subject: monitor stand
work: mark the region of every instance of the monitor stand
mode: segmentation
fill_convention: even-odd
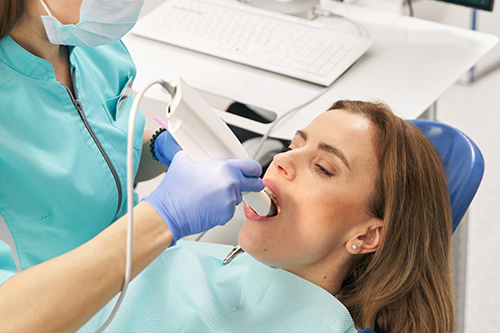
[[[268,10],[301,17],[310,19],[314,18],[314,8],[319,4],[319,0],[250,0],[251,5],[260,8]]]

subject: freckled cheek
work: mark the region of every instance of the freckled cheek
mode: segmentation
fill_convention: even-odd
[[[303,196],[294,200],[288,204],[290,204],[289,217],[300,221],[306,219],[316,221],[333,219],[348,220],[355,216],[358,211],[363,211],[364,207],[358,197],[347,194],[349,193],[337,194],[327,193],[326,191],[321,195],[315,195]]]
[[[317,228],[321,228],[326,225],[325,221],[328,221],[335,217],[336,213],[335,204],[323,198],[304,196],[288,202],[288,207],[284,208],[282,218],[286,220],[286,231],[295,235],[293,236],[305,242],[308,242],[308,238],[318,232]]]
[[[286,203],[288,208],[293,211],[297,213],[301,213],[305,212],[307,213],[325,209],[325,206],[333,205],[340,199],[328,192],[317,187],[310,186],[312,187],[306,187],[305,186],[306,190],[295,191],[292,196],[292,197],[288,199]]]

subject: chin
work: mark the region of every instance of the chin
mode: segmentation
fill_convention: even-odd
[[[248,221],[246,219],[245,222],[242,227],[238,235],[238,243],[245,252],[249,252],[253,248],[251,239],[247,226]]]
[[[242,249],[246,252],[252,255],[252,254],[260,252],[265,250],[262,243],[263,239],[262,235],[256,229],[251,227],[252,226],[248,225],[252,223],[246,220],[238,236],[238,242]]]
[[[257,260],[265,264],[269,265],[271,261],[269,257],[273,252],[267,245],[266,239],[254,229],[244,225],[241,230],[239,234],[238,239],[239,244],[243,250]]]

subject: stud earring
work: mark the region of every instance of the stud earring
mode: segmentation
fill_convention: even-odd
[[[357,248],[357,245],[353,244],[352,247],[353,250],[357,250],[358,246]]]

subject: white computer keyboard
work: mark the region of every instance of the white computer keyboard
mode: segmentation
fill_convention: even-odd
[[[180,47],[295,78],[325,86],[329,86],[368,50],[373,45],[373,40],[364,37],[336,32],[312,21],[252,7],[234,0],[168,0],[157,8],[140,19],[132,31],[134,34]]]

